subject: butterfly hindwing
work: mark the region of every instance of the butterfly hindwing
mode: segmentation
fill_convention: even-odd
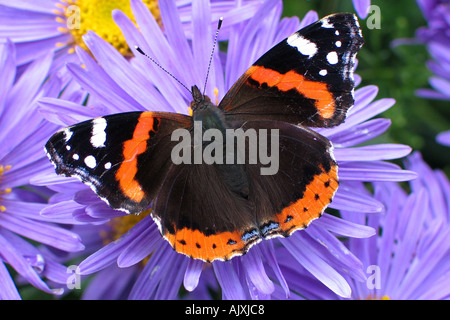
[[[219,105],[226,113],[229,119],[250,120],[276,120],[313,127],[329,127],[338,125],[344,121],[347,111],[354,104],[353,95],[354,86],[353,75],[353,69],[356,55],[363,43],[361,32],[356,15],[343,13],[328,16],[298,31],[282,41],[266,53],[253,64],[236,83],[227,94]]]
[[[338,186],[338,168],[334,159],[332,143],[319,134],[302,126],[298,126],[283,122],[271,121],[248,121],[242,126],[246,130],[251,129],[261,132],[267,129],[269,145],[268,150],[272,150],[271,144],[278,143],[278,156],[272,158],[278,163],[270,163],[271,167],[277,169],[275,174],[261,174],[262,168],[270,166],[266,164],[247,164],[246,169],[251,191],[250,199],[254,200],[254,211],[256,215],[256,219],[261,236],[265,239],[280,236],[287,237],[297,230],[306,228],[311,221],[320,217],[327,206],[331,203]]]
[[[54,165],[58,174],[77,177],[92,188],[95,192],[113,208],[132,213],[138,213],[146,209],[158,191],[171,164],[170,155],[172,145],[171,134],[177,128],[188,128],[191,124],[190,117],[176,114],[160,112],[131,112],[105,116],[83,122],[59,131],[50,138],[45,147],[46,151]]]

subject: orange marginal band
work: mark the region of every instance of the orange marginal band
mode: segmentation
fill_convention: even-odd
[[[330,204],[338,186],[337,166],[335,164],[329,172],[324,172],[319,175],[315,176],[313,180],[307,186],[303,197],[282,210],[281,213],[277,213],[277,221],[286,235],[290,235],[296,230],[306,228],[312,220],[320,217],[326,206]]]
[[[122,192],[133,201],[140,202],[144,198],[145,194],[141,186],[135,178],[137,171],[137,156],[145,151],[147,147],[147,141],[150,137],[149,133],[153,128],[154,117],[152,112],[143,112],[138,119],[138,123],[134,131],[132,139],[125,141],[123,145],[123,155],[124,159],[117,172],[116,173],[116,179],[119,183]]]
[[[252,79],[260,83],[266,83],[270,87],[276,87],[281,91],[286,91],[294,89],[307,98],[315,100],[315,105],[319,113],[325,120],[333,117],[335,110],[335,102],[333,97],[326,84],[316,81],[310,81],[305,79],[305,77],[293,71],[289,71],[284,74],[282,74],[274,70],[265,68],[261,66],[252,66],[247,72]]]
[[[167,232],[165,236],[175,250],[192,258],[199,259],[210,262],[216,259],[227,260],[231,259],[235,255],[241,255],[246,251],[248,244],[241,239],[242,234],[238,231],[230,232],[223,232],[207,236],[198,230],[183,228],[184,229],[178,230],[173,234]]]

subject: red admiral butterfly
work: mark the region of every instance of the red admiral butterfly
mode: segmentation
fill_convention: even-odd
[[[353,94],[354,88],[353,71],[355,57],[364,42],[357,19],[353,14],[333,14],[300,30],[279,43],[261,57],[242,75],[217,106],[195,86],[192,87],[193,101],[191,105],[194,116],[162,112],[133,112],[110,115],[83,122],[58,131],[48,141],[45,148],[59,175],[77,176],[113,208],[136,214],[152,206],[151,214],[163,236],[177,252],[205,261],[224,260],[246,253],[250,247],[263,239],[288,236],[297,230],[306,228],[311,221],[319,217],[330,203],[338,187],[338,167],[333,157],[331,141],[306,127],[333,127],[343,122],[349,109],[354,103]],[[177,142],[170,138],[175,129],[186,129],[193,134],[194,119],[201,121],[209,128],[223,129],[277,129],[279,142],[279,171],[273,175],[260,175],[261,164],[174,164],[170,154]]]

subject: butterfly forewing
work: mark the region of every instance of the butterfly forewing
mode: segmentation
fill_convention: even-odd
[[[159,112],[130,112],[100,117],[60,130],[50,138],[45,147],[47,154],[55,166],[58,174],[77,177],[92,188],[95,192],[113,208],[132,213],[138,213],[146,209],[158,191],[171,164],[170,155],[172,147],[171,134],[175,129],[189,127],[191,123],[190,117],[176,114]]]
[[[353,105],[353,91],[354,87],[353,72],[356,55],[363,43],[361,32],[356,16],[344,13],[328,16],[302,29],[280,42],[255,62],[234,85],[219,105],[225,111],[230,119],[249,120],[276,120],[313,127],[328,127],[335,126],[343,122],[347,112]]]

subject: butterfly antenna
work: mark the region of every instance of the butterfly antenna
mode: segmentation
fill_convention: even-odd
[[[207,82],[208,80],[210,69],[212,62],[213,57],[215,48],[217,43],[218,34],[223,22],[223,17],[220,17],[219,20],[217,29],[214,40],[213,46],[210,57],[208,66],[207,73],[204,86],[204,90],[203,95],[205,95]]]
[[[157,66],[165,72],[174,79],[180,84],[187,90],[189,91],[192,96],[192,91],[177,78],[163,67],[155,60],[144,52],[140,47],[136,46],[135,45],[135,49],[141,54],[147,58],[151,61]]]

